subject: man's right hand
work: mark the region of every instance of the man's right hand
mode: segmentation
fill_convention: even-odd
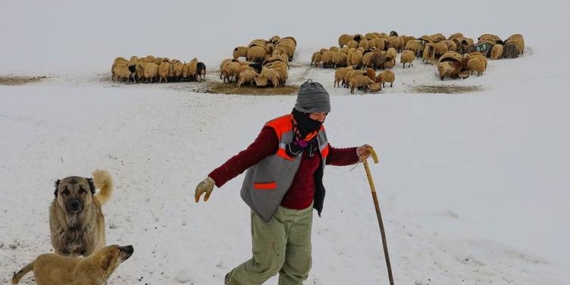
[[[195,192],[195,202],[198,203],[202,194],[205,193],[204,200],[204,202],[208,201],[209,198],[211,193],[212,192],[215,185],[215,181],[211,178],[207,177],[197,185]]]

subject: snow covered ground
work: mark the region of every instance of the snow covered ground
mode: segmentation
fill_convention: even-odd
[[[483,0],[467,7],[451,1],[414,1],[403,3],[361,1],[357,10],[340,1],[288,1],[284,5],[255,0],[241,7],[223,0],[198,3],[139,1],[5,1],[0,4],[0,75],[45,76],[49,78],[33,84],[0,87],[0,283],[8,284],[12,273],[41,253],[51,252],[47,210],[53,198],[54,181],[70,175],[90,176],[93,169],[109,169],[116,182],[115,195],[105,207],[108,244],[133,244],[136,253],[113,274],[108,284],[222,284],[224,274],[251,256],[248,207],[239,198],[241,175],[215,191],[207,203],[194,203],[194,188],[210,171],[250,144],[267,120],[291,111],[296,96],[234,96],[200,93],[204,83],[141,84],[129,85],[109,82],[109,70],[114,57],[154,54],[188,61],[196,56],[209,67],[208,82],[220,81],[215,70],[237,45],[245,45],[253,39],[292,35],[299,41],[288,84],[297,86],[308,78],[323,83],[330,93],[333,109],[326,122],[330,143],[337,147],[373,144],[381,161],[371,166],[382,211],[396,284],[570,284],[570,245],[568,175],[570,135],[568,129],[570,100],[566,91],[570,73],[563,59],[570,37],[561,28],[569,25],[567,1],[524,2]],[[438,81],[435,67],[416,62],[411,69],[395,66],[396,84],[377,94],[350,94],[346,88],[333,88],[333,71],[308,67],[313,51],[335,45],[339,34],[394,31],[409,35],[462,32],[473,39],[484,33],[493,33],[505,38],[514,33],[524,34],[527,48],[521,59],[490,61],[485,75],[460,81]],[[365,171],[362,165],[354,167],[328,167],[324,177],[328,193],[322,218],[315,218],[313,233],[314,266],[306,285],[388,284],[380,233]],[[453,85],[476,88],[481,91],[455,94],[431,94],[414,92],[416,85]],[[20,283],[33,284],[31,273]],[[266,283],[277,284],[276,277]]]

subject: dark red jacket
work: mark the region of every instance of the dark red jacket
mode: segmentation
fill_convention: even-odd
[[[217,187],[220,187],[266,157],[277,152],[279,143],[277,135],[273,129],[269,127],[263,127],[255,141],[242,151],[211,172],[208,176],[214,180]],[[281,205],[291,209],[304,209],[311,205],[313,201],[315,190],[315,184],[314,175],[319,167],[321,159],[319,154],[309,157],[307,150],[303,154],[300,166],[294,178],[292,185],[283,199]],[[326,163],[328,165],[333,165],[342,166],[354,164],[358,162],[359,158],[356,151],[356,147],[346,148],[334,148],[329,144],[330,148]]]

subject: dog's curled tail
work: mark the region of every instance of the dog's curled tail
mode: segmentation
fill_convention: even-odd
[[[26,266],[19,271],[14,273],[12,279],[12,284],[18,284],[22,277],[24,276],[33,269],[34,262],[27,264]]]
[[[93,173],[93,182],[95,186],[99,190],[95,197],[102,205],[106,203],[111,197],[112,192],[113,188],[113,181],[111,176],[107,170],[95,170]]]

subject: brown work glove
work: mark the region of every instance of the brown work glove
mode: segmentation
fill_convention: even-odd
[[[361,161],[369,157],[370,157],[372,148],[373,147],[367,144],[365,144],[357,148],[357,154]]]
[[[197,185],[195,192],[195,199],[196,203],[198,203],[202,194],[205,193],[204,199],[205,203],[209,199],[211,192],[212,192],[215,185],[215,181],[211,178],[207,177]]]

